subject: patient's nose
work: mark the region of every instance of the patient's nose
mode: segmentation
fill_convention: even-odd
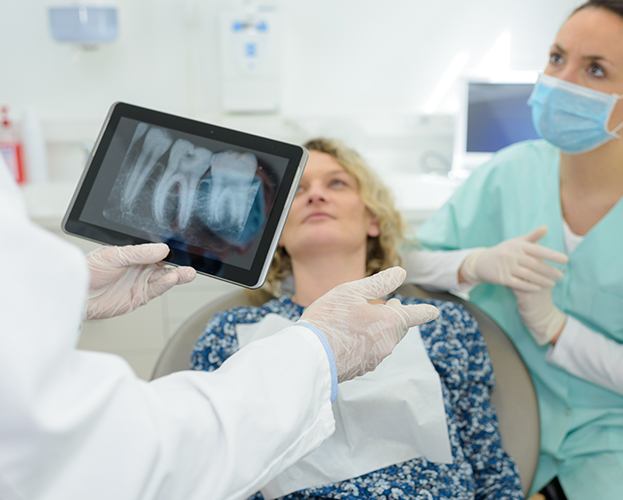
[[[326,196],[325,191],[321,184],[315,183],[310,185],[308,190],[306,194],[307,196],[307,203],[310,204],[322,202],[326,201]]]

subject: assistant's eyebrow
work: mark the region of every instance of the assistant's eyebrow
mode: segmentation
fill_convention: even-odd
[[[610,64],[613,64],[610,60],[605,57],[601,55],[586,55],[581,58],[585,60],[596,61],[604,61]],[[564,55],[567,53],[563,47],[556,43],[552,47],[549,51],[555,51],[559,52]]]
[[[606,58],[604,56],[596,55],[585,55],[587,56],[582,56],[582,59],[593,61],[604,61],[610,63],[610,61]]]

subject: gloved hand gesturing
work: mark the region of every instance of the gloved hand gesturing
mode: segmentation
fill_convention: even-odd
[[[433,305],[403,305],[395,298],[383,304],[371,304],[369,301],[381,298],[393,291],[403,282],[406,276],[406,271],[399,267],[393,267],[369,277],[340,285],[325,294],[310,305],[302,315],[301,321],[311,323],[325,334],[335,356],[339,381],[348,380],[372,370],[390,353],[411,327],[436,319],[440,313]]]
[[[460,277],[469,284],[488,283],[506,286],[516,291],[535,292],[543,288],[551,288],[562,276],[562,272],[544,262],[545,259],[565,265],[569,258],[564,254],[539,245],[537,241],[547,233],[547,226],[542,226],[531,233],[523,236],[507,240],[493,247],[476,249],[465,258],[459,271]]]
[[[552,295],[552,288],[544,288],[534,292],[530,292],[514,291],[517,301],[518,309],[523,321],[532,334],[537,344],[544,345],[558,338],[567,320],[567,316],[562,312],[553,304]]]
[[[192,267],[166,267],[161,261],[167,256],[169,249],[165,243],[154,243],[138,245],[102,247],[87,254],[87,262],[90,273],[89,298],[87,306],[87,319],[109,318],[129,312],[146,303],[176,285],[192,281],[197,274]]]

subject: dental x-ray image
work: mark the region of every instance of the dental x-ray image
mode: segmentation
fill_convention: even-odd
[[[258,157],[259,153],[234,149],[229,145],[135,121],[135,126],[121,165],[103,210],[103,216],[111,222],[136,229],[146,234],[157,235],[159,239],[173,245],[202,249],[203,253],[225,261],[231,261],[232,254],[252,256],[273,203],[281,174],[267,162]]]
[[[164,262],[174,265],[190,265],[202,274],[250,288],[261,287],[267,273],[308,156],[305,148],[270,138],[122,102],[114,102],[110,108],[63,220],[62,229],[69,234],[110,245],[128,245],[163,241],[171,249]]]

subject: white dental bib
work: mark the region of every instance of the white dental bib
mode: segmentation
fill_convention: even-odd
[[[330,484],[419,457],[438,463],[452,463],[452,458],[440,379],[428,357],[418,327],[413,327],[390,355],[372,372],[339,385],[338,396],[333,408],[336,425],[335,433],[318,448],[276,477],[261,490],[265,498],[272,499],[302,489]],[[268,314],[258,323],[237,325],[238,342],[241,348],[252,342],[269,336],[293,324],[293,322],[276,314]]]

